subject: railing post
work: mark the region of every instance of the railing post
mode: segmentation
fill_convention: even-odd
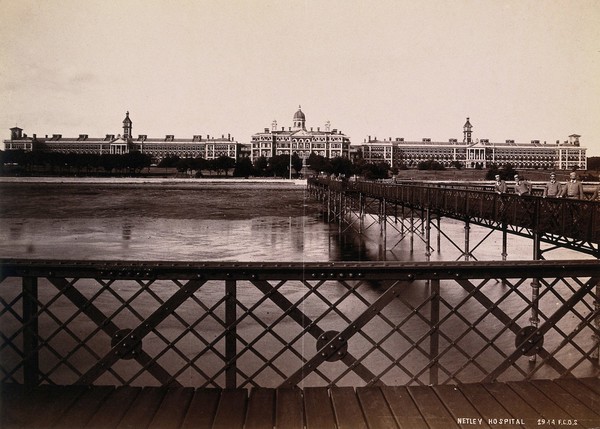
[[[36,386],[39,382],[39,365],[38,342],[38,281],[37,277],[23,277],[23,322],[24,326],[23,337],[24,367],[24,385],[29,388]]]
[[[331,190],[329,186],[327,189],[327,222],[330,223],[331,221]]]
[[[411,206],[410,211],[410,252],[412,253],[414,249],[414,210]]]
[[[600,330],[600,280],[596,285],[595,298],[594,307],[596,314],[598,314],[595,318],[594,322],[596,326],[597,330]],[[594,341],[595,339],[596,345],[595,350],[592,355],[597,359],[600,364],[600,335],[593,335]]]
[[[430,262],[431,252],[431,239],[430,235],[431,231],[431,211],[429,207],[428,206],[425,210],[425,218],[426,223],[425,227],[426,235],[425,233],[426,239],[426,241],[425,246],[426,244],[425,252],[426,260]]]
[[[464,251],[465,261],[469,261],[470,259],[470,223],[469,219],[465,219],[464,233],[465,245]]]
[[[361,233],[362,234],[364,227],[365,205],[364,196],[362,192],[362,190],[359,194],[359,233]]]
[[[431,285],[431,303],[430,324],[431,328],[430,341],[430,384],[434,385],[438,384],[438,362],[437,358],[439,351],[439,325],[440,293],[440,279],[431,279],[430,283]]]
[[[441,251],[441,216],[438,211],[437,220],[436,219],[437,224],[437,252],[440,253]]]
[[[507,223],[503,221],[502,224],[502,251],[501,255],[503,261],[506,261],[508,253],[507,252],[507,236],[508,232]]]
[[[343,229],[344,213],[344,203],[345,205],[344,195],[343,191],[340,191],[339,200],[339,207],[338,211],[339,217],[339,224],[338,229],[339,233],[341,233]]]
[[[539,279],[535,278],[531,281],[532,295],[532,304],[530,322],[533,327],[537,329],[540,321],[538,316],[539,306],[539,296],[540,284]],[[536,362],[536,354],[534,354],[529,358],[529,362]]]
[[[235,359],[237,352],[237,327],[236,323],[237,319],[237,305],[236,280],[225,280],[226,297],[225,304],[225,322],[227,331],[225,339],[225,356],[227,361],[225,374],[226,376],[226,388],[237,388],[237,383],[236,377],[237,371],[237,365]]]

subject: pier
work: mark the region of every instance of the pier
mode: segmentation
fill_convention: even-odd
[[[398,427],[408,427],[400,421],[420,416],[429,427],[463,426],[453,418],[542,419],[559,418],[543,405],[574,403],[578,406],[560,415],[597,425],[597,410],[589,401],[598,401],[600,317],[600,261],[475,261],[404,263],[383,262],[279,263],[190,263],[103,261],[1,260],[1,373],[3,390],[71,399],[45,402],[56,423],[79,411],[90,416],[125,396],[133,406],[126,408],[141,420],[171,412],[194,412],[195,408],[167,406],[178,398],[213,397],[203,404],[239,403],[246,419],[253,415],[256,403],[308,426],[313,411],[327,419],[339,414],[342,405],[359,410],[364,421],[374,412],[368,404],[389,404],[380,410]],[[11,411],[28,410],[30,394],[8,394]],[[135,413],[134,403],[147,400],[148,414]],[[540,397],[513,410],[503,400],[517,404],[532,397]],[[216,404],[210,425],[218,423],[219,408]],[[465,416],[455,410],[471,404]],[[2,416],[19,420],[5,408]],[[234,418],[233,411],[222,411],[224,418]],[[369,423],[369,427],[396,427],[391,425]],[[542,392],[548,387],[561,396]],[[575,393],[577,382],[586,388]]]
[[[440,237],[444,236],[454,246],[460,249],[464,260],[473,258],[472,250],[482,244],[485,239],[495,232],[502,234],[502,247],[498,256],[505,260],[507,255],[507,239],[510,234],[532,239],[532,259],[544,259],[544,253],[559,248],[569,249],[600,258],[600,202],[559,198],[542,198],[541,193],[524,196],[509,193],[501,195],[491,191],[491,187],[483,184],[404,183],[346,182],[312,177],[308,182],[310,194],[322,203],[327,221],[338,223],[340,231],[353,230],[360,234],[370,228],[379,228],[382,246],[386,249],[409,237],[411,249],[415,238],[423,241],[426,249],[424,256],[428,257],[435,249],[433,233],[437,232],[437,250],[440,246]],[[452,238],[443,232],[439,222],[444,218],[455,219],[464,223],[464,236]],[[488,233],[481,242],[472,242],[470,231],[474,224],[488,229]]]

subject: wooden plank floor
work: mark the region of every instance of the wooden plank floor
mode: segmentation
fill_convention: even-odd
[[[290,429],[321,429],[468,428],[563,427],[600,428],[600,380],[596,378],[484,384],[394,387],[365,387],[307,388],[303,390],[275,389],[210,389],[141,387],[75,386],[42,386],[26,393],[19,385],[3,385],[0,397],[0,428],[73,428],[98,429],[111,428],[128,429],[151,428],[155,429],[184,428],[261,429],[265,428]]]

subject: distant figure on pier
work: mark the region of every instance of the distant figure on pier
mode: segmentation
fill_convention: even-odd
[[[503,179],[502,181],[499,174],[495,175],[495,179],[496,181],[494,185],[494,191],[499,194],[503,194],[506,193],[507,189],[506,183]]]
[[[543,192],[543,198],[550,197],[554,198],[558,197],[561,191],[561,187],[560,182],[556,181],[556,177],[555,173],[551,173],[550,175],[550,179],[545,185]]]
[[[524,180],[523,181],[517,173],[514,177],[515,182],[514,189],[515,193],[520,196],[526,195],[530,195],[531,193],[531,185],[528,181]]]
[[[562,188],[561,192],[560,197],[565,197],[571,199],[584,199],[583,186],[581,182],[577,178],[577,174],[573,171],[570,175],[570,179]]]

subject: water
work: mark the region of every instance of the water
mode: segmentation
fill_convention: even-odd
[[[350,230],[340,234],[337,225],[324,223],[319,204],[310,198],[304,188],[299,186],[252,184],[243,186],[239,184],[191,186],[90,184],[0,184],[0,258],[119,260],[242,261],[350,261],[387,260],[414,261],[425,260],[424,243],[419,234],[402,236],[388,226],[386,246],[384,250],[378,224],[367,218],[365,234]],[[444,219],[441,228],[450,239],[442,235],[441,246],[430,255],[430,260],[457,260],[462,256],[458,248],[464,243],[462,222]],[[501,236],[497,232],[486,238],[489,230],[472,226],[470,241],[476,260],[501,260]],[[510,236],[508,259],[532,259],[531,240]],[[586,256],[562,249],[545,255],[549,259],[577,259]],[[432,243],[436,242],[438,232],[434,227],[431,232]],[[479,244],[485,237],[485,244]]]
[[[338,257],[329,249],[328,236],[329,226],[320,221],[316,204],[308,199],[303,187],[253,187],[223,186],[175,188],[166,186],[54,185],[5,185],[1,187],[2,203],[0,210],[0,257],[12,257],[78,259],[214,261],[320,261]]]
[[[422,261],[426,259],[424,243],[419,234],[401,236],[389,225],[385,248],[378,224],[367,217],[364,235],[351,230],[341,234],[337,224],[324,222],[320,205],[311,199],[303,187],[275,185],[205,185],[199,186],[88,184],[0,184],[0,257],[41,259],[175,261],[289,261],[302,262],[387,260]],[[441,245],[437,248],[437,229],[431,229],[431,239],[436,247],[429,260],[461,260],[460,245],[464,244],[464,223],[443,219]],[[486,228],[471,227],[472,260],[501,260],[501,233],[489,234]],[[386,310],[390,319],[403,317],[412,312],[404,303],[418,304],[428,297],[429,289],[425,284],[402,291],[402,302],[393,302]],[[531,240],[509,236],[507,260],[532,259]],[[451,281],[442,283],[444,300],[453,305],[465,299],[466,292]],[[460,318],[476,320],[482,316],[482,305],[472,299],[460,306]],[[402,328],[412,338],[419,338],[430,328],[416,316]],[[250,308],[261,295],[253,288],[240,288],[238,300]],[[493,281],[481,291],[493,301],[506,294],[507,288]],[[500,304],[508,314],[524,307],[523,299],[513,294]],[[574,259],[587,257],[572,251],[559,250],[545,254],[546,259]],[[285,295],[293,302],[305,293],[303,285],[286,283]],[[482,338],[466,338],[461,347],[475,354],[482,345]],[[496,340],[496,347],[510,352],[515,338],[509,333]],[[295,322],[286,319],[277,325],[283,337],[299,329]],[[490,369],[498,364],[498,355],[477,357],[478,366]],[[360,303],[342,302],[337,309],[349,315],[362,311]],[[446,333],[462,332],[464,323],[456,316],[446,323]],[[460,366],[465,356],[452,352],[445,356],[447,367]],[[262,329],[255,323],[239,325],[239,333],[254,336]],[[410,345],[396,334],[392,353],[397,357]],[[423,356],[418,354],[403,359],[402,365],[418,368],[423,364]],[[498,320],[488,315],[483,322],[493,334],[503,327]],[[376,286],[366,285],[362,294],[372,301],[382,292]],[[218,336],[223,326],[203,326],[203,331],[209,338]],[[326,288],[332,303],[345,292],[343,288]],[[209,301],[222,299],[222,290],[217,287],[203,299]],[[268,301],[269,311],[261,316],[266,321],[281,311]],[[78,329],[92,331],[95,325],[82,316]],[[151,333],[144,344],[150,350],[154,341],[160,348],[160,342]],[[316,318],[320,309],[306,305],[302,310]],[[557,301],[551,298],[541,309],[551,313]],[[406,381],[406,375],[394,375],[390,384],[401,384]],[[573,318],[560,328],[567,332],[579,321]],[[123,297],[135,293],[129,285],[118,290]],[[324,322],[344,328],[344,322],[335,317]],[[530,294],[529,281],[518,287],[526,297]],[[12,294],[19,291],[19,283],[8,279],[2,284],[14,285]],[[380,335],[390,327],[372,328],[373,337]],[[181,327],[174,323],[161,328],[175,332]],[[139,308],[151,308],[157,304],[150,300]],[[519,322],[526,326],[529,314],[524,314]],[[160,290],[165,299],[174,291]],[[40,293],[55,293],[51,289],[41,288]],[[3,300],[11,303],[4,287]],[[198,309],[191,308],[189,313],[196,316]],[[67,314],[71,305],[67,302],[64,307]],[[277,343],[265,348],[276,349]],[[196,351],[192,348],[189,353],[192,357]],[[442,305],[443,314],[449,311]]]

